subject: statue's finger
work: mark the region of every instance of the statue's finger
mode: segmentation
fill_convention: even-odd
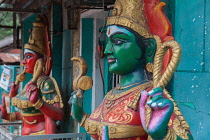
[[[163,109],[164,108],[169,106],[173,106],[173,104],[170,100],[166,99],[161,99],[157,104],[159,108]]]
[[[152,103],[150,106],[155,110],[161,110],[164,105],[165,105],[166,108],[165,100],[164,102],[165,98],[164,100],[163,98],[158,100],[157,101]]]
[[[150,105],[158,100],[162,99],[164,97],[161,95],[155,95],[157,96],[153,96],[153,98],[151,98],[148,102],[147,100],[147,105]]]
[[[155,88],[148,92],[148,95],[153,97],[154,96],[159,95],[163,95],[163,91],[162,88],[158,87],[156,88]]]

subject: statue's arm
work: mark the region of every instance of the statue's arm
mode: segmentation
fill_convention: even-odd
[[[63,109],[62,99],[58,92],[59,92],[59,89],[56,90],[56,86],[52,79],[47,79],[43,84],[45,86],[41,87],[38,87],[40,88],[39,90],[37,86],[36,83],[30,82],[27,84],[26,89],[26,95],[29,100],[37,110],[39,110],[48,117],[54,120],[62,120],[64,115]],[[46,98],[43,98],[44,94],[46,95]]]
[[[80,123],[81,123],[82,120],[85,113],[84,114],[83,105],[83,97],[80,97],[76,95],[76,93],[81,92],[83,91],[79,91],[77,90],[71,93],[71,97],[69,101],[69,103],[71,106],[71,114],[73,118],[74,119]]]
[[[13,82],[12,83],[10,87],[10,90],[9,97],[11,97],[11,98],[16,96],[18,93],[19,83],[15,84],[17,83]]]
[[[46,80],[40,88],[42,88],[41,93],[42,91],[42,98],[44,101],[43,106],[41,106],[39,110],[48,117],[54,120],[62,120],[64,115],[63,109],[63,103],[59,87],[58,87],[57,83],[54,78],[50,77],[50,78]],[[47,96],[44,96],[45,95]],[[56,114],[58,115],[55,115]]]
[[[19,120],[21,120],[20,112],[16,112],[8,113],[6,107],[5,102],[5,98],[3,95],[2,100],[2,104],[0,106],[1,114],[1,118],[9,121],[12,122]]]

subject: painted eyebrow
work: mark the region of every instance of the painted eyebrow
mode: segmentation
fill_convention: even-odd
[[[121,32],[117,32],[113,34],[109,37],[111,38],[117,34],[120,34],[128,36],[126,33]]]
[[[26,54],[32,54],[34,53],[27,52],[25,54],[24,52],[24,56]]]

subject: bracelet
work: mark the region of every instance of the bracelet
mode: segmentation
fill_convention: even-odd
[[[86,120],[90,115],[86,113],[85,113],[80,124],[81,127],[85,127],[85,124]]]
[[[177,140],[177,136],[173,129],[168,128],[168,130],[167,134],[163,140]]]
[[[44,103],[44,101],[43,100],[39,98],[37,102],[34,104],[33,103],[33,108],[34,106],[36,110],[40,109],[41,107]]]
[[[16,116],[15,112],[11,113],[10,114],[9,119],[10,117],[10,122],[12,122],[16,121]]]

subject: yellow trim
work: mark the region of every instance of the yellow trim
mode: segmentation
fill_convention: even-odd
[[[48,88],[46,89],[49,89],[49,85],[46,81],[51,78],[49,77],[45,77],[47,78],[43,79],[40,85],[42,86],[40,86],[41,88],[40,87],[42,94],[47,94],[55,92],[55,89],[49,90],[50,91],[45,91],[43,90],[45,86],[46,87],[47,85]]]
[[[80,124],[81,127],[85,127],[85,123],[87,119],[90,115],[86,113],[83,115],[83,116],[82,120]]]
[[[139,24],[141,23],[136,23],[136,22],[130,19],[123,17],[118,16],[114,17],[108,17],[107,23],[107,27],[109,25],[118,25],[125,26],[131,29],[132,29],[138,33],[142,36],[146,38],[154,38],[154,36],[150,34],[149,35],[149,31],[147,27],[143,27],[143,26]]]
[[[24,47],[24,49],[29,49],[34,51],[42,55],[45,55],[45,50],[35,45],[31,44],[25,44]]]
[[[30,124],[34,124],[38,122],[37,121],[36,119],[31,122],[27,121],[26,118],[23,117],[23,119],[26,123]]]
[[[58,95],[56,95],[53,100],[47,100],[45,96],[42,96],[42,98],[46,103],[50,104],[59,103],[60,101],[60,99]]]
[[[177,140],[177,136],[174,131],[175,130],[173,130],[169,128],[167,134],[163,140]]]
[[[44,102],[40,97],[37,102],[34,104],[33,103],[33,108],[34,106],[36,110],[39,110],[42,106],[44,103]]]
[[[132,86],[137,85],[143,82],[136,82],[138,83],[131,84],[127,86],[122,87],[118,84],[115,88],[116,89],[121,90]]]
[[[55,86],[55,90],[56,90],[58,97],[59,95],[60,101],[60,108],[63,108],[64,107],[61,95],[59,87],[56,81],[53,77],[50,76],[50,78],[53,82]]]
[[[43,115],[43,113],[42,112],[36,113],[31,114],[30,112],[30,114],[21,112],[21,115],[24,116],[36,116]]]
[[[54,93],[56,91],[54,90],[44,91],[42,88],[41,91],[44,95],[45,94]]]
[[[40,135],[45,134],[45,130],[41,130],[43,131],[39,131],[34,133],[30,133],[29,135]]]
[[[135,31],[142,36],[146,38],[153,38],[155,37],[151,34],[150,33],[147,23],[147,21],[144,9],[144,2],[141,0],[116,0],[114,6],[114,8],[112,12],[113,17],[108,17],[107,22],[107,26],[110,25],[119,25],[127,27]]]
[[[28,100],[22,100],[18,98],[14,97],[13,99],[12,97],[12,105],[18,107],[16,108],[22,109],[26,108],[33,107],[32,103]]]
[[[48,76],[42,76],[38,78],[37,83],[38,88],[41,89],[43,88],[43,84],[48,78]]]
[[[96,134],[101,137],[102,135],[102,130],[103,126],[108,126],[109,132],[109,137],[110,139],[115,138],[125,138],[134,137],[138,137],[146,135],[146,133],[143,128],[142,126],[132,125],[125,125],[110,123],[102,122],[98,122],[93,120],[87,119],[84,125],[86,130],[89,134]]]
[[[113,90],[109,91],[106,96],[105,98],[109,100],[115,100],[130,93],[131,92],[136,90],[139,89],[139,91],[143,90],[148,87],[153,86],[152,82],[153,83],[152,81],[145,83],[132,88],[121,93],[117,94],[112,94]]]
[[[43,77],[42,77],[38,79],[38,86],[40,90],[41,88],[41,92],[44,94],[48,94],[48,92],[44,92],[43,91],[44,83],[47,79],[51,79],[55,87],[55,90],[52,91],[56,91],[57,95],[55,96],[53,100],[47,100],[45,96],[42,96],[42,98],[46,103],[53,104],[56,102],[60,102],[60,108],[63,108],[64,105],[63,104],[61,95],[59,87],[56,81],[53,77],[49,76],[50,77],[47,76]],[[49,92],[52,92],[51,89]]]

